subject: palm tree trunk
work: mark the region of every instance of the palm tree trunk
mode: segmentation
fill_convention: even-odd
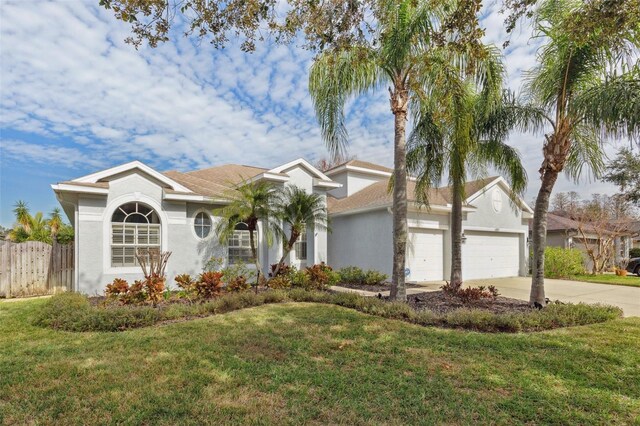
[[[544,254],[546,245],[547,223],[547,216],[550,198],[553,188],[558,176],[558,172],[547,168],[544,172],[540,189],[535,204],[533,223],[532,228],[533,250],[532,281],[530,296],[530,304],[533,305],[537,303],[543,306],[545,305],[544,276]]]
[[[403,85],[396,84],[394,90],[390,90],[390,97],[391,109],[395,118],[394,125],[395,129],[394,146],[394,175],[393,198],[393,260],[392,283],[390,298],[394,300],[406,301],[405,274],[405,268],[407,233],[407,183],[405,138],[407,114],[408,92]]]
[[[462,238],[462,189],[460,183],[454,183],[453,188],[453,194],[451,220],[451,232],[452,244],[451,248],[452,252],[450,284],[453,287],[457,290],[462,286],[462,256],[461,252]]]
[[[299,237],[297,233],[292,231],[292,233],[286,245],[284,245],[283,250],[283,254],[281,258],[276,266],[276,268],[273,273],[274,278],[278,273],[285,259],[290,253],[293,247],[293,246]]]
[[[250,245],[254,262],[256,269],[257,274],[256,281],[255,291],[258,292],[258,286],[260,281],[261,267],[257,252],[257,249],[255,243],[254,230],[251,226],[249,229],[250,239]]]

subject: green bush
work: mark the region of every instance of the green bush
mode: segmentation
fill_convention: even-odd
[[[387,279],[387,275],[375,270],[364,271],[360,268],[355,266],[349,266],[341,269],[338,272],[340,282],[347,284],[364,285],[379,285],[384,283]]]
[[[546,247],[545,252],[545,263],[544,267],[545,271],[545,277],[550,278],[565,278],[584,273],[583,255],[582,251],[575,249],[566,249],[558,247]]]
[[[368,270],[365,274],[364,280],[364,284],[367,285],[379,285],[384,283],[387,279],[387,275],[374,270]]]
[[[466,329],[484,332],[505,332],[538,331],[561,327],[592,324],[622,317],[622,311],[617,307],[597,305],[552,303],[542,310],[533,309],[526,312],[501,314],[475,309],[460,309],[444,314],[438,314],[431,311],[416,311],[406,303],[392,302],[350,293],[333,293],[294,288],[290,290],[272,290],[258,294],[251,292],[228,293],[216,299],[196,304],[168,304],[157,307],[145,306],[92,306],[85,296],[74,293],[59,294],[50,298],[38,312],[34,321],[36,325],[74,332],[93,331],[111,332],[152,325],[164,321],[184,319],[220,314],[265,304],[291,302],[303,302],[333,304],[372,315],[404,321],[425,326],[435,326]]]
[[[636,258],[640,257],[640,248],[631,248],[629,251],[629,258]]]
[[[353,266],[349,266],[343,268],[338,271],[340,278],[341,283],[355,284],[360,284],[364,283],[365,277],[365,273],[361,268]]]

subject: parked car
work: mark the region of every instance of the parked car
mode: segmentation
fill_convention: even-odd
[[[635,273],[636,275],[640,277],[640,257],[636,258],[631,258],[627,266],[626,270],[631,273]]]

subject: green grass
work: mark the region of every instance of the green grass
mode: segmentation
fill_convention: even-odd
[[[618,276],[614,274],[593,275],[587,274],[582,275],[574,276],[569,279],[573,280],[595,283],[627,286],[636,287],[640,287],[640,278],[634,274],[633,275],[629,273],[627,276]]]
[[[369,315],[337,306],[302,303],[273,304],[195,320],[113,333],[77,333],[57,331],[32,325],[33,316],[47,301],[34,300],[11,303],[0,302],[0,423],[17,424],[303,424],[431,424],[436,423],[459,424],[485,423],[502,424],[633,424],[640,417],[640,318],[626,318],[595,325],[528,334],[489,334],[425,327]]]

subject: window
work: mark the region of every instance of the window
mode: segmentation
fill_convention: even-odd
[[[143,253],[150,250],[160,250],[160,223],[159,218],[155,211],[142,203],[132,202],[118,207],[112,216],[111,239],[111,264],[113,267],[132,266],[137,266],[136,253]]]
[[[295,244],[295,251],[297,260],[307,260],[307,237],[306,226],[303,225],[303,229],[298,239]]]
[[[195,217],[194,226],[195,232],[198,238],[202,239],[206,238],[209,234],[211,230],[212,225],[211,220],[208,214],[204,212],[199,212]]]
[[[228,258],[229,264],[244,263],[249,263],[253,262],[253,257],[251,252],[249,231],[248,226],[244,223],[239,223],[235,228],[233,235],[230,238],[228,244]]]

